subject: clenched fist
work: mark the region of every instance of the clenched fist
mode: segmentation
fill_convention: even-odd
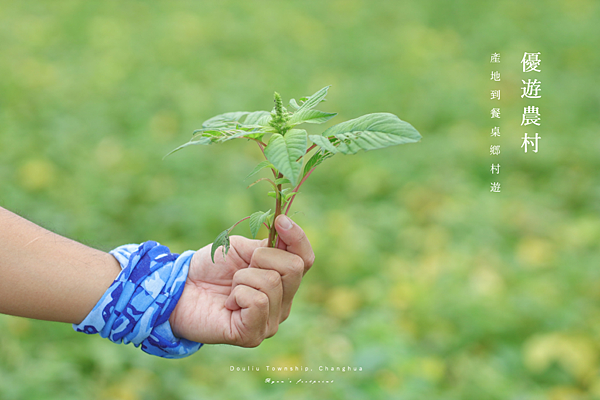
[[[176,336],[207,344],[230,344],[245,347],[256,347],[266,338],[273,336],[277,331],[280,323],[287,319],[291,309],[292,301],[304,275],[314,263],[314,254],[310,244],[302,229],[286,216],[280,215],[275,222],[279,238],[279,248],[267,248],[267,240],[252,240],[239,236],[231,236],[231,247],[225,259],[218,250],[213,264],[210,255],[210,244],[197,251],[192,258],[188,277],[181,297],[170,318],[170,323]]]

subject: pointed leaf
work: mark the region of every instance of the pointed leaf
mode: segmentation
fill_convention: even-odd
[[[324,161],[324,160],[333,156],[333,153],[329,151],[322,149],[313,154],[313,155],[307,162],[305,165],[304,170],[302,175],[303,177],[313,168],[317,166]]]
[[[290,99],[289,103],[292,108],[296,109],[296,110],[300,108],[300,104],[299,106],[295,99]]]
[[[247,137],[255,134],[255,132],[250,132],[245,130],[233,129],[229,129],[225,130],[220,130],[219,135],[214,137],[213,142],[216,143],[222,143],[234,139]]]
[[[320,124],[325,122],[337,115],[337,113],[329,113],[316,110],[301,109],[294,113],[288,123],[291,127],[302,123],[311,123]]]
[[[310,135],[309,138],[313,143],[318,145],[319,146],[323,149],[332,153],[332,154],[336,154],[338,151],[334,144],[329,140],[329,138],[318,135]]]
[[[230,123],[234,122],[238,122],[240,119],[249,114],[249,112],[243,112],[230,112],[218,115],[211,118],[203,122],[202,127],[205,128],[218,128],[227,127]]]
[[[271,211],[270,209],[269,211],[265,212],[260,211],[252,214],[249,219],[250,230],[253,238],[256,238],[257,235],[261,225],[266,221]]]
[[[241,123],[245,126],[268,126],[268,123],[271,119],[271,113],[267,111],[256,111],[254,112],[248,113]]]
[[[207,145],[211,144],[211,137],[200,136],[196,138],[195,138],[182,145],[179,146],[165,155],[163,159],[174,153],[188,146],[193,145]]]
[[[244,179],[245,180],[259,172],[261,170],[268,167],[273,167],[273,166],[268,160],[264,160],[257,165]]]
[[[233,127],[225,128],[207,128],[194,131],[197,132],[190,141],[191,144],[203,144],[222,143],[233,139],[244,138],[250,138],[263,135],[267,133],[258,129],[239,125],[235,128]],[[211,140],[208,142],[200,138],[207,138]],[[202,141],[202,143],[194,143],[197,141]]]
[[[420,141],[421,136],[417,130],[410,124],[389,113],[375,113],[365,115],[333,126],[324,131],[322,135],[325,140],[317,139],[317,137],[311,136],[312,141],[322,147],[334,153],[339,152],[345,154],[354,154],[360,150],[371,150],[384,148],[394,145]],[[335,144],[327,143],[325,137],[334,138],[338,140]],[[330,148],[335,145],[335,152]]]
[[[307,98],[298,110],[298,111],[305,110],[309,110],[313,108],[318,105],[321,101],[323,101],[325,97],[330,86],[326,86],[315,93],[311,96]]]
[[[307,146],[307,134],[305,130],[293,129],[286,133],[285,137],[277,133],[273,134],[264,150],[266,157],[284,177],[288,178],[294,187],[297,183],[302,166],[301,162],[296,161],[305,154]]]
[[[219,246],[223,246],[222,250],[224,259],[230,248],[230,244],[229,233],[231,229],[230,227],[219,234],[212,244],[211,249],[211,260],[215,263],[214,259],[214,255]]]
[[[229,128],[234,127],[239,124],[239,125],[249,127],[258,127],[267,126],[271,116],[270,112],[266,111],[245,112],[240,111],[238,112],[231,112],[218,115],[206,120],[202,125],[203,128]]]

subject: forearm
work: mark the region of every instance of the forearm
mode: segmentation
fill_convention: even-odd
[[[80,323],[91,310],[114,280],[120,271],[119,263],[112,255],[89,247],[46,230],[0,207],[0,313],[39,319],[72,323]]]

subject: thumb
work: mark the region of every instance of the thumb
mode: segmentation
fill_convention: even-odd
[[[305,268],[305,273],[314,263],[315,256],[309,241],[301,227],[299,226],[288,217],[285,215],[279,215],[275,222],[275,226],[279,237],[279,248],[299,256],[303,259]]]

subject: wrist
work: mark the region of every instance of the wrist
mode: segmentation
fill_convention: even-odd
[[[121,272],[92,310],[80,324],[74,326],[75,330],[90,334],[98,333],[102,336],[116,343],[133,344],[149,354],[167,358],[179,358],[187,356],[198,350],[203,344],[176,337],[169,321],[183,292],[187,278],[191,258],[194,252],[188,251],[180,255],[170,253],[168,248],[150,240],[140,245],[125,245],[111,251],[122,267]]]

